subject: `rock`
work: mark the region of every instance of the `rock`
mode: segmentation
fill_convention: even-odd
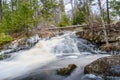
[[[105,43],[106,45],[105,37],[103,31],[103,27],[102,26],[96,27],[98,26],[94,27],[96,26],[84,28],[84,30],[82,31],[77,32],[76,35],[80,38],[82,38],[95,43],[97,44],[100,50],[105,51],[110,51],[108,52],[113,51],[120,51],[120,45],[119,47],[120,43],[120,35],[119,37],[120,33],[120,29],[119,25],[120,27],[120,22],[117,23],[113,25],[109,26],[106,25],[106,29],[108,38],[108,40],[111,46],[106,46]]]
[[[87,74],[80,79],[82,80],[104,80],[102,77],[91,74]]]
[[[0,56],[0,60],[6,59],[10,57],[10,55],[2,54]]]
[[[86,66],[85,65],[84,72],[86,74],[93,74],[107,76],[120,76],[120,55],[116,55],[112,56],[105,57],[98,59]]]
[[[110,69],[109,73],[113,76],[120,76],[120,65],[114,65],[116,66],[111,66]]]
[[[48,30],[41,30],[41,31],[37,33],[41,38],[50,38],[55,36],[55,32]]]
[[[57,74],[60,75],[65,76],[70,75],[73,70],[77,67],[75,64],[69,64],[67,67],[63,68],[57,70]]]
[[[112,50],[116,51],[120,51],[120,45],[119,47],[120,43],[120,42],[113,42],[115,43],[111,43],[108,45],[104,44],[100,46],[100,50],[104,51],[108,51],[108,52]]]
[[[5,45],[4,46],[3,51],[2,49],[0,53],[4,54],[5,52],[6,54],[9,53],[14,52],[25,49],[28,49],[34,46],[39,40],[40,39],[38,35],[35,35],[31,37],[24,37],[20,39],[18,39],[9,44]]]

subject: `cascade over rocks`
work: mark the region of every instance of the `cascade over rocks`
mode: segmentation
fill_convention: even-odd
[[[107,76],[120,76],[120,55],[114,55],[112,56],[104,57],[96,60],[88,65],[86,67],[85,65],[84,72],[84,73],[89,74],[93,74]]]

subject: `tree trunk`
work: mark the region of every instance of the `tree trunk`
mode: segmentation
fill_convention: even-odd
[[[109,4],[108,0],[106,0],[106,4],[107,10],[107,24],[110,24],[110,20],[109,11]]]
[[[92,28],[92,24],[91,15],[90,9],[89,0],[84,0],[85,9],[84,7],[85,11],[85,17],[87,25],[89,25],[90,28]]]
[[[0,0],[0,24],[2,20],[2,0]]]
[[[101,21],[103,23],[101,23],[103,27],[104,36],[105,42],[106,40],[106,45],[109,45],[107,33],[106,28],[104,22],[103,15],[103,11],[101,5],[101,0],[98,0],[98,4],[100,9]]]
[[[72,10],[71,8],[72,14],[71,18],[73,21],[74,15],[74,9],[73,0],[70,0],[71,6]]]

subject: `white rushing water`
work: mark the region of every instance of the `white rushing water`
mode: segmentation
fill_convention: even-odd
[[[67,33],[61,36],[57,36],[50,39],[43,39],[38,42],[34,47],[29,50],[21,51],[13,53],[11,53],[12,57],[7,60],[4,60],[0,61],[0,80],[6,80],[10,79],[9,80],[15,77],[25,74],[33,69],[37,68],[38,67],[42,66],[52,61],[56,60],[57,57],[55,56],[64,56],[62,55],[66,56],[66,55],[70,57],[70,55],[75,55],[75,56],[88,52],[86,53],[90,54],[89,51],[93,51],[92,49],[93,45],[91,45],[91,44],[87,46],[87,42],[81,39],[82,40],[78,40],[78,39],[75,35],[73,31],[73,33],[69,32],[67,32]],[[79,43],[79,48],[78,46]],[[71,58],[73,58],[72,56]]]

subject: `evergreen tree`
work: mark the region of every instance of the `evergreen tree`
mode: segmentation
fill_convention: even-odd
[[[61,27],[67,26],[70,25],[70,21],[67,15],[66,14],[62,14],[61,19],[59,25]]]
[[[111,0],[110,3],[110,4],[112,11],[112,15],[115,16],[120,16],[120,1],[118,0]]]
[[[73,19],[73,23],[72,24],[74,25],[81,24],[85,22],[85,16],[81,10],[82,9],[77,9],[75,13],[75,15]]]
[[[35,6],[36,7],[39,5],[36,5],[32,6],[32,9],[31,6],[32,5],[34,4],[29,2],[31,1],[29,0],[23,0],[25,1],[17,0],[15,3],[14,0],[13,0],[9,3],[6,1],[3,2],[3,18],[2,22],[0,26],[0,30],[6,33],[19,32],[17,31],[29,30],[27,29],[33,26],[34,26],[35,20],[36,20],[34,16],[34,14],[36,10]],[[38,0],[31,0],[35,2]],[[9,5],[12,5],[12,7],[9,7]]]

